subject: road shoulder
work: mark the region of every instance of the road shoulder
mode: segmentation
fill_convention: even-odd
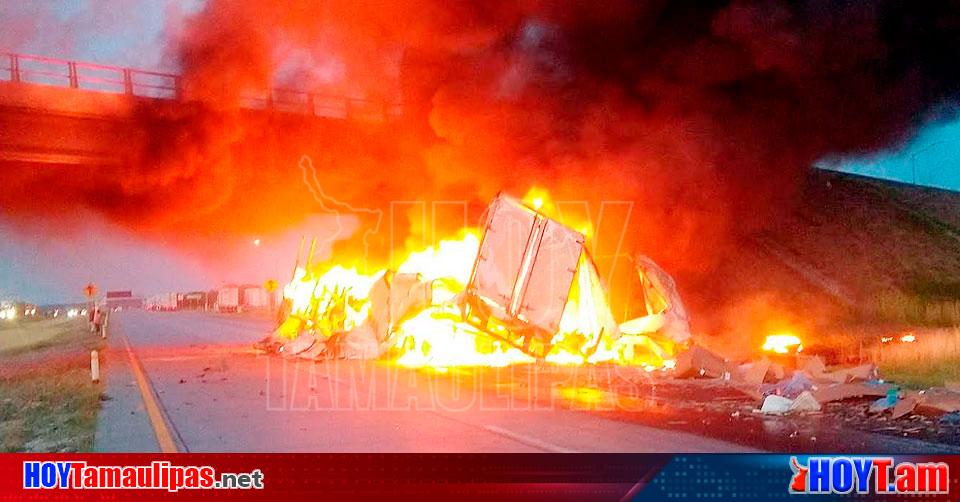
[[[145,452],[154,453],[160,451],[157,439],[151,426],[141,393],[122,338],[122,323],[115,323],[111,328],[107,346],[102,359],[102,378],[103,392],[107,397],[103,402],[98,416],[94,447],[95,452]]]

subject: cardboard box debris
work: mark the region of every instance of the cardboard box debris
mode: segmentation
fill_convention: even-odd
[[[916,407],[920,401],[921,397],[917,394],[909,394],[899,399],[894,407],[892,413],[892,419],[898,419],[912,412]]]
[[[942,387],[934,387],[924,391],[920,400],[918,406],[926,411],[931,412],[950,413],[956,411],[960,411],[960,392],[956,392]]]
[[[821,411],[821,405],[813,396],[810,391],[804,391],[794,400],[789,411],[809,412]]]
[[[805,373],[816,381],[840,383],[845,383],[857,381],[864,381],[874,379],[876,375],[875,367],[871,364],[866,364],[850,368],[841,368],[830,372],[821,356],[799,355],[797,358],[797,370]]]
[[[732,365],[728,364],[725,359],[714,353],[700,346],[693,346],[688,350],[680,354],[676,360],[675,373],[676,378],[695,378],[699,377],[722,378],[725,373],[732,374],[734,373],[739,374],[738,369]]]
[[[783,366],[775,362],[771,362],[768,372],[772,379],[777,381],[781,380],[786,376],[786,372]]]
[[[872,364],[865,364],[841,371],[847,375],[847,382],[864,381],[872,380],[876,378],[876,367]]]
[[[908,393],[898,401],[892,412],[892,418],[897,419],[914,412],[927,415],[934,415],[947,414],[960,411],[960,393],[943,387],[935,387],[923,391]]]
[[[861,383],[845,383],[820,386],[811,391],[812,396],[820,403],[825,403],[861,397],[886,397],[888,390],[893,387],[888,384],[880,384],[876,385]]]
[[[820,356],[815,356],[801,355],[797,357],[797,368],[815,377],[818,377],[826,372],[826,364]]]
[[[822,372],[819,374],[810,373],[818,380],[831,381],[838,383],[845,383],[871,380],[876,378],[876,367],[872,364],[866,364],[850,368],[840,369],[830,372]]]
[[[765,358],[747,365],[743,365],[740,372],[741,378],[744,383],[758,387],[763,384],[767,374],[771,365],[771,360]]]

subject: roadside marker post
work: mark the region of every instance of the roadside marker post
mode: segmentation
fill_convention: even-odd
[[[100,377],[99,358],[97,350],[91,350],[91,381],[94,383],[99,383]]]

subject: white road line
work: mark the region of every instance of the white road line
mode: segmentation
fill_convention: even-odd
[[[140,358],[141,361],[158,362],[168,362],[187,361],[191,361],[201,359],[211,359],[211,355],[197,355],[193,356],[165,356],[143,357]]]
[[[162,362],[166,362],[189,361],[205,359],[213,359],[217,357],[230,356],[234,356],[240,354],[246,354],[247,352],[238,351],[234,352],[214,352],[203,354],[169,356],[154,356],[140,357],[140,361]]]
[[[565,448],[524,434],[518,433],[493,425],[486,425],[482,427],[488,431],[514,440],[524,444],[538,448],[551,453],[578,453],[577,451]]]

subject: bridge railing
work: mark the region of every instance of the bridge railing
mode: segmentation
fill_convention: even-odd
[[[86,62],[65,60],[40,56],[10,53],[0,53],[0,81],[17,82],[62,87],[156,99],[175,100],[183,99],[180,75],[112,66]],[[295,89],[272,88],[261,93],[242,96],[241,104],[246,108],[272,110],[325,117],[374,121],[386,121],[397,117],[403,112],[399,104]]]

